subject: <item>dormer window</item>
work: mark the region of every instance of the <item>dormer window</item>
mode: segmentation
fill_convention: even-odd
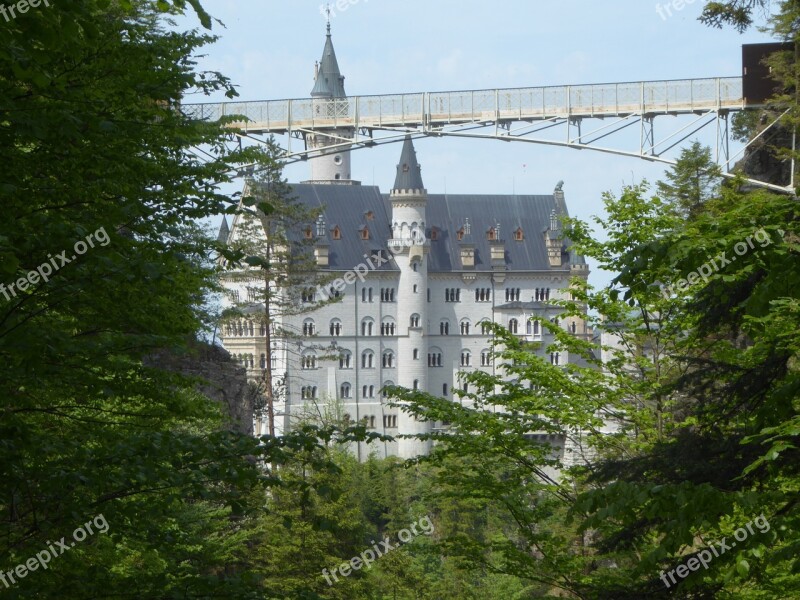
[[[367,211],[369,212],[366,212],[364,216],[365,216],[366,220],[370,221],[374,220],[374,213],[371,211]]]
[[[362,226],[361,231],[361,239],[364,240],[369,240],[370,236],[368,228]]]
[[[458,241],[462,241],[465,233],[463,226],[462,228],[457,231],[456,233],[457,239]]]
[[[313,239],[313,232],[311,226],[308,226],[304,231],[304,238],[308,240]]]
[[[521,227],[515,231],[514,235],[514,239],[517,241],[524,241],[524,233]]]
[[[408,164],[406,163],[404,163],[402,169],[404,173],[405,173],[409,172],[410,168]]]
[[[495,228],[490,228],[487,232],[487,240],[490,241],[496,241],[497,239],[497,233]]]
[[[438,228],[434,227],[431,228],[430,239],[435,242],[438,238]]]
[[[338,225],[336,226],[335,226],[332,232],[332,239],[336,240],[340,240],[341,238],[341,230]]]

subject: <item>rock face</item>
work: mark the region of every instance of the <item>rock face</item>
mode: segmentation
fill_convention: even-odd
[[[257,394],[255,386],[247,381],[246,369],[231,358],[227,351],[217,346],[199,341],[190,341],[187,354],[177,355],[175,353],[161,352],[150,356],[145,362],[147,366],[159,368],[202,380],[195,389],[207,397],[223,404],[229,417],[229,429],[247,435],[253,435],[254,404]]]
[[[790,185],[791,167],[790,162],[784,158],[780,158],[775,154],[778,148],[787,150],[791,148],[792,140],[791,132],[785,127],[777,125],[762,138],[757,141],[745,151],[744,156],[735,166],[736,170],[742,170],[747,177],[781,186]]]

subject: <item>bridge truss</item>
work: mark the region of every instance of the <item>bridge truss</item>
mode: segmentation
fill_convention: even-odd
[[[727,177],[733,177],[732,166],[754,139],[732,156],[730,148],[730,116],[735,112],[757,107],[745,104],[741,77],[715,78],[499,89],[412,93],[327,99],[315,98],[261,101],[190,104],[182,105],[183,113],[192,118],[214,121],[226,118],[227,126],[241,140],[264,141],[263,136],[286,135],[285,162],[291,163],[319,156],[324,151],[309,147],[308,136],[322,132],[337,141],[324,149],[326,153],[367,147],[397,141],[409,134],[416,136],[445,136],[513,141],[599,151],[669,164],[676,162],[666,154],[700,131],[713,128],[715,160]],[[752,184],[794,194],[794,176],[787,187],[749,179]],[[757,137],[762,136],[783,117],[785,112]]]

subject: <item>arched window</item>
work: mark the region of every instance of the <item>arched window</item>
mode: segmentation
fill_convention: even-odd
[[[381,325],[381,336],[395,336],[396,326],[394,320],[390,317],[386,317],[383,321]]]
[[[265,369],[266,367],[266,354],[264,353],[263,352],[260,356],[260,367],[261,369]]]
[[[469,335],[470,333],[470,329],[471,327],[469,319],[463,319],[460,323],[460,327],[461,335]]]
[[[571,330],[572,334],[576,334],[576,332],[577,326],[575,321],[574,320],[571,324]]]
[[[415,379],[413,382],[413,390],[419,390],[419,380]]]
[[[551,353],[550,358],[551,364],[557,366],[560,364],[560,353],[556,352],[555,353]]]
[[[361,358],[361,369],[370,369],[374,368],[374,354],[371,350],[367,350],[362,353]]]
[[[541,327],[540,322],[538,319],[533,321],[533,335],[536,336],[541,336]]]
[[[333,319],[330,323],[330,336],[337,337],[341,335],[342,327],[342,322],[338,319]]]
[[[351,385],[348,383],[343,383],[340,387],[340,397],[344,399],[348,399],[351,398]]]
[[[440,322],[440,335],[444,336],[449,335],[449,321],[445,319]]]
[[[487,320],[484,320],[480,322],[480,323],[482,335],[491,335],[492,331],[491,330],[491,322]]]
[[[509,320],[509,324],[508,328],[511,334],[516,334],[518,333],[518,320],[514,318],[513,318]]]
[[[412,357],[413,355],[413,360],[418,360],[419,358],[419,349],[414,348],[416,349],[413,349]]]
[[[315,324],[313,319],[306,319],[303,323],[303,335],[308,337],[315,335]]]
[[[248,324],[249,328],[249,334],[251,337],[254,336],[254,324],[251,320]]]
[[[339,369],[348,369],[352,368],[352,353],[345,350],[340,353],[339,360]]]
[[[443,362],[442,361],[443,353],[441,349],[437,347],[430,347],[428,355],[428,367],[442,367]]]
[[[463,367],[470,366],[471,364],[471,353],[467,350],[465,350],[461,352],[461,366]]]
[[[410,320],[410,327],[413,328],[419,328],[420,324],[420,316],[416,313],[411,315]]]
[[[481,366],[484,367],[491,366],[492,362],[492,353],[487,349],[481,350]]]
[[[394,357],[394,353],[391,351],[385,351],[382,356],[382,364],[383,368],[394,368],[395,364]]]
[[[266,323],[263,323],[263,321],[260,325],[260,335],[262,336],[266,336],[266,331],[267,331],[266,327]]]
[[[361,327],[361,332],[362,336],[372,336],[373,334],[374,321],[370,318],[365,318],[367,319],[362,320]]]
[[[391,387],[395,385],[392,381],[385,381],[381,390],[381,394],[383,398],[387,398],[389,397],[387,388]]]
[[[316,355],[312,353],[307,353],[309,354],[304,354],[301,358],[301,368],[304,370],[313,370],[317,368],[317,359]]]

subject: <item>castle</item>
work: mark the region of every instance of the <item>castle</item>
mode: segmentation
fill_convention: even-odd
[[[385,195],[378,187],[362,185],[351,177],[351,156],[346,143],[354,132],[340,128],[306,134],[306,144],[322,152],[310,160],[311,180],[292,185],[293,196],[304,206],[324,208],[314,232],[314,253],[318,267],[336,279],[328,288],[316,290],[309,302],[337,294],[341,300],[301,315],[284,317],[276,330],[297,332],[298,337],[272,339],[271,370],[283,381],[283,392],[275,404],[275,430],[279,435],[299,419],[335,403],[347,419],[364,422],[371,429],[391,435],[426,433],[447,423],[422,422],[389,405],[382,389],[389,384],[454,398],[454,389],[467,389],[459,374],[478,369],[494,374],[489,323],[497,323],[529,342],[541,342],[542,355],[552,337],[533,316],[555,320],[560,311],[551,302],[568,298],[571,278],[588,278],[589,270],[584,258],[570,251],[558,218],[568,213],[561,182],[551,195],[518,195],[429,194],[424,185],[421,167],[411,137],[404,139],[393,188]],[[246,365],[252,378],[260,378],[268,357],[265,327],[245,317],[224,326],[220,336],[226,349]],[[329,27],[321,61],[317,64],[311,96],[322,100],[321,109],[334,111],[347,98]],[[429,442],[401,438],[393,442],[354,445],[353,452],[363,459],[372,451],[381,456],[413,457],[430,451]],[[570,316],[557,325],[589,340],[593,335],[584,318]],[[230,280],[224,283],[232,300],[246,303],[246,289]],[[234,244],[239,224],[237,215],[230,228],[223,222],[219,239]],[[546,353],[552,364],[563,365],[571,361],[567,353]],[[256,422],[256,434],[266,434],[266,422]],[[335,357],[319,351],[320,346],[336,348]],[[259,306],[252,306],[251,314],[259,314]]]

